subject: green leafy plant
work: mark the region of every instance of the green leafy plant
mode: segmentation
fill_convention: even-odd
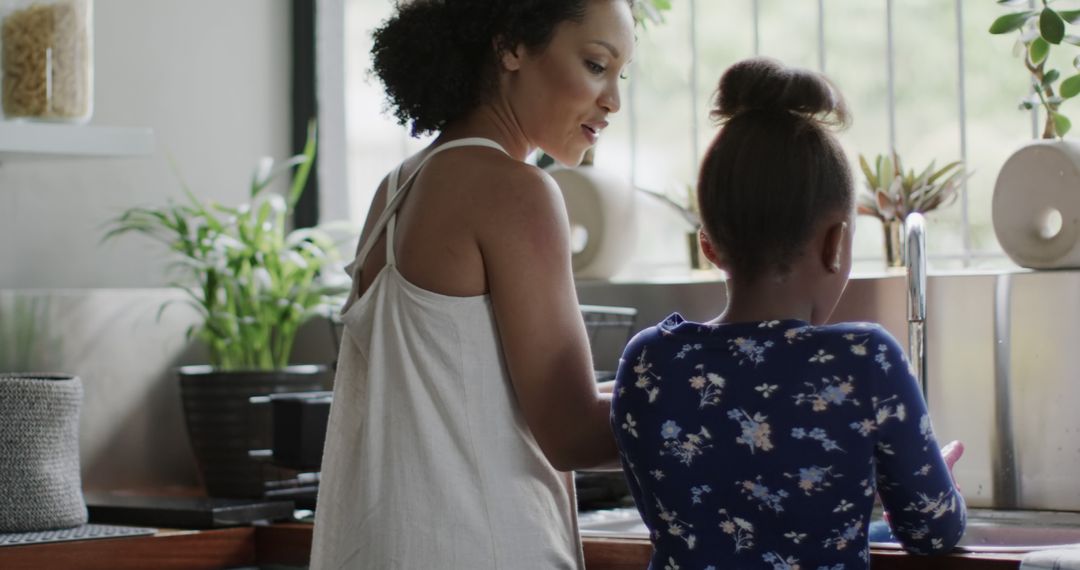
[[[55,367],[53,363],[62,350],[61,337],[49,326],[50,298],[31,294],[18,294],[10,296],[0,296],[0,372],[31,372],[35,370],[46,370]]]
[[[865,189],[857,196],[857,210],[860,215],[871,215],[885,222],[905,219],[909,213],[926,213],[955,200],[957,190],[967,177],[961,161],[952,162],[937,170],[933,162],[918,174],[912,169],[905,172],[899,155],[893,152],[892,157],[877,155],[873,168],[863,156],[859,156],[860,165],[865,178]]]
[[[324,285],[320,276],[338,257],[336,245],[325,226],[286,231],[286,224],[305,187],[316,151],[316,132],[312,122],[304,152],[276,165],[270,157],[261,160],[251,180],[250,203],[231,208],[212,201],[202,202],[184,185],[187,201],[156,208],[133,207],[111,222],[105,240],[127,233],[140,233],[167,246],[177,259],[174,265],[182,277],[170,284],[186,293],[186,303],[199,312],[203,321],[189,329],[187,334],[203,340],[209,347],[212,365],[222,370],[277,370],[287,366],[298,328],[313,316],[328,315],[340,305],[340,290]],[[266,190],[277,176],[295,169],[287,197]]]
[[[1040,105],[1045,109],[1046,119],[1042,137],[1048,139],[1064,136],[1071,129],[1071,121],[1058,110],[1064,101],[1080,94],[1080,56],[1073,59],[1073,74],[1056,85],[1063,74],[1056,69],[1046,69],[1051,48],[1065,43],[1080,46],[1080,35],[1067,33],[1066,25],[1080,23],[1080,10],[1056,10],[1050,7],[1052,0],[1042,0],[1042,9],[1031,9],[1028,0],[998,0],[998,4],[1016,10],[996,19],[988,29],[991,34],[1019,33],[1016,50],[1022,57],[1026,68],[1031,75],[1033,95],[1022,100],[1020,108],[1028,111]]]
[[[637,0],[634,4],[634,16],[635,20],[643,29],[647,27],[648,23],[658,24],[663,22],[663,12],[671,9],[671,0]]]

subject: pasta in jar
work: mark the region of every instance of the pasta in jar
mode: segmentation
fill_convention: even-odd
[[[92,113],[92,65],[91,0],[0,0],[0,100],[4,118],[24,118],[57,121],[87,121]]]

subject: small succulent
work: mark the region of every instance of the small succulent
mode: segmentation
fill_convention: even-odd
[[[914,168],[905,172],[899,155],[893,152],[891,157],[878,155],[875,160],[873,169],[863,155],[859,156],[860,165],[866,180],[865,190],[859,193],[857,200],[858,214],[874,216],[883,221],[904,220],[909,213],[926,213],[955,200],[957,190],[967,177],[961,161],[952,162],[937,170],[933,162],[917,175]]]
[[[672,191],[661,191],[637,187],[636,190],[650,196],[673,210],[686,222],[688,226],[696,231],[701,225],[701,219],[697,207],[696,193],[693,185],[688,184]]]
[[[1056,69],[1045,69],[1052,46],[1057,46],[1063,43],[1080,46],[1080,35],[1067,33],[1066,24],[1080,24],[1080,10],[1056,10],[1048,6],[1053,0],[1042,0],[1042,9],[1032,9],[1028,0],[999,0],[997,4],[1017,10],[996,19],[989,28],[990,34],[1004,34],[1015,32],[1020,33],[1014,52],[1022,57],[1026,68],[1031,75],[1033,94],[1020,102],[1020,110],[1030,110],[1042,105],[1046,112],[1046,120],[1042,137],[1048,139],[1064,136],[1071,128],[1071,121],[1058,110],[1064,101],[1080,94],[1080,55],[1073,60],[1074,71],[1057,86],[1054,86],[1063,75]]]

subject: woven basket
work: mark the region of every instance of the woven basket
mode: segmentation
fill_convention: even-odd
[[[81,488],[78,439],[79,415],[83,391],[79,377],[53,374],[0,374],[0,532],[26,532],[74,527],[87,523],[87,512]]]

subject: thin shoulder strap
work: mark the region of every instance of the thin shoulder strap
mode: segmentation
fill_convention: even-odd
[[[392,266],[396,264],[396,259],[394,251],[394,238],[396,226],[396,207],[394,212],[390,217],[386,226],[386,264]],[[387,197],[388,205],[401,190],[398,183],[403,164],[399,164],[391,173],[388,180],[388,188]]]
[[[408,193],[417,175],[431,158],[440,152],[454,148],[469,146],[481,146],[496,149],[506,154],[505,150],[497,142],[484,138],[474,137],[451,141],[437,147],[421,160],[414,171],[399,188],[396,183],[400,166],[392,173],[389,181],[388,190],[387,204],[353,263],[357,269],[362,266],[368,255],[384,229],[388,229],[387,238],[387,263],[392,265],[395,261],[393,251],[393,222],[398,208]]]

